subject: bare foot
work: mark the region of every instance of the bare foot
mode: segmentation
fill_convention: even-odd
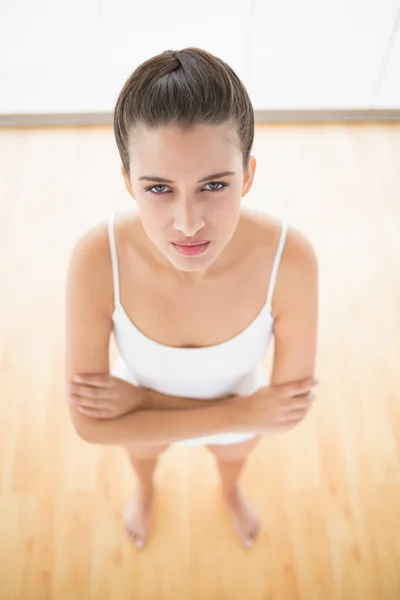
[[[234,528],[240,539],[247,547],[253,545],[259,533],[260,525],[258,517],[253,506],[244,496],[240,489],[235,488],[235,490],[228,492],[224,492],[224,498],[227,505],[228,511],[232,520]]]
[[[151,512],[153,488],[145,489],[139,484],[138,490],[131,503],[127,506],[124,517],[124,522],[126,530],[131,539],[139,548],[143,547],[149,532],[149,527]]]

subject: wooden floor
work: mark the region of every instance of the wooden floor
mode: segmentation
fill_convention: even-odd
[[[254,549],[243,548],[237,541],[222,502],[214,457],[204,448],[171,447],[159,460],[155,477],[156,491],[152,531],[145,550],[137,550],[125,534],[122,523],[124,507],[138,483],[121,448],[89,445],[76,436],[69,419],[64,388],[64,291],[66,270],[72,246],[83,231],[111,215],[113,210],[129,210],[133,202],[124,187],[111,127],[1,131],[0,340],[1,419],[0,430],[0,600],[244,600],[399,600],[400,590],[400,124],[267,125],[257,125],[253,153],[259,161],[253,188],[243,203],[284,218],[308,235],[318,252],[320,269],[320,312],[317,375],[321,380],[316,403],[305,421],[288,433],[265,438],[249,459],[241,478],[242,488],[261,516],[262,532]],[[264,367],[271,369],[272,346]],[[117,355],[114,341],[110,348],[110,359]]]

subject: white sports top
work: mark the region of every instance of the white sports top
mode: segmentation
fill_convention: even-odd
[[[267,384],[266,374],[261,361],[268,348],[272,334],[273,318],[271,312],[271,303],[279,265],[287,233],[287,224],[282,220],[282,230],[271,273],[267,298],[262,309],[248,327],[232,338],[220,344],[197,348],[184,348],[162,345],[144,335],[134,324],[125,311],[120,301],[119,273],[115,237],[114,222],[117,213],[114,213],[108,223],[112,265],[115,307],[112,317],[114,338],[120,354],[113,365],[111,373],[136,385],[153,389],[166,394],[185,397],[202,398],[206,401],[228,394],[248,395]],[[218,434],[175,442],[180,445],[231,444],[245,441],[256,435],[232,432]]]

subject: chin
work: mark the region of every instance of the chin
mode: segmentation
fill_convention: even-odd
[[[181,272],[190,273],[200,273],[204,271],[209,268],[212,264],[212,262],[210,263],[204,264],[200,266],[195,267],[194,264],[192,268],[189,267],[191,266],[183,267],[181,266],[183,265],[177,265],[173,263],[171,263],[176,270]]]
[[[205,258],[197,257],[199,258],[179,257],[180,256],[172,258],[170,256],[168,259],[171,264],[178,270],[184,272],[199,272],[203,271],[207,269],[215,262],[216,258],[215,256]]]

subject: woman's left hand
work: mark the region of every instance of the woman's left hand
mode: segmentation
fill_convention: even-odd
[[[70,401],[76,403],[79,411],[90,417],[105,419],[113,419],[138,409],[140,408],[144,399],[144,393],[141,393],[142,388],[134,386],[126,381],[108,374],[82,374],[74,377],[72,382],[68,383],[68,396]]]

